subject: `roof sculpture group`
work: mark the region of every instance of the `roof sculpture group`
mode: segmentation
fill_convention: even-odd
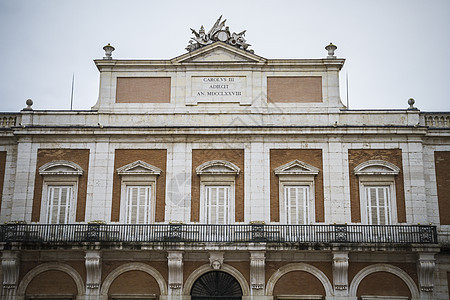
[[[206,34],[203,24],[198,32],[191,28],[191,30],[194,35],[189,42],[188,47],[184,48],[190,52],[213,43],[218,41],[223,42],[241,49],[254,53],[254,51],[247,48],[252,45],[247,43],[245,38],[244,38],[246,30],[239,33],[234,32],[231,34],[228,26],[225,26],[226,19],[221,21],[222,16],[220,16],[211,29]]]

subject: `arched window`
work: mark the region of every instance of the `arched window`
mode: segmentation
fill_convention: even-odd
[[[389,162],[381,160],[370,160],[360,164],[354,169],[355,175],[357,175],[359,180],[360,198],[360,202],[362,221],[370,225],[385,225],[397,223],[397,216],[395,190],[395,177],[400,173],[400,168]]]

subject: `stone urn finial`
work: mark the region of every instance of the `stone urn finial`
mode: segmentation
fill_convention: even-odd
[[[103,57],[103,59],[107,59],[108,60],[112,59],[112,53],[115,49],[114,47],[110,45],[110,43],[107,44],[107,45],[103,47],[103,49],[105,52],[105,57]]]
[[[331,43],[324,48],[328,51],[328,55],[327,58],[330,59],[334,59],[337,57],[334,54],[334,53],[337,48],[338,47],[330,42]]]
[[[418,108],[414,107],[415,101],[413,98],[409,98],[408,101],[409,106],[408,110],[418,110],[416,109]]]
[[[32,107],[33,103],[32,99],[27,99],[26,102],[27,107],[22,110],[33,110]]]

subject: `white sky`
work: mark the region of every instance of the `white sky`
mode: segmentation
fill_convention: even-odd
[[[351,109],[372,108],[408,108],[407,99],[412,97],[417,101],[415,106],[424,111],[450,111],[450,0],[390,0],[366,1],[362,0],[300,1],[256,1],[208,0],[198,1],[78,0],[69,1],[55,0],[0,0],[0,111],[18,111],[25,107],[26,98],[34,99],[33,109],[70,109],[71,77],[75,73],[74,109],[90,109],[97,101],[99,74],[92,60],[104,56],[103,46],[110,42],[116,49],[112,57],[120,59],[170,59],[185,53],[185,48],[191,36],[190,28],[199,29],[202,24],[207,31],[222,14],[231,31],[239,32],[246,29],[246,39],[256,54],[268,58],[324,58],[327,54],[324,47],[331,42],[338,46],[336,56],[348,59],[341,73],[341,99],[346,103],[345,74],[349,75],[349,97]]]

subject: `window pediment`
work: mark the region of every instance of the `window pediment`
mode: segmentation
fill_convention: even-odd
[[[202,164],[196,168],[196,171],[197,175],[233,175],[237,176],[241,169],[234,164],[230,162],[222,160],[213,160]]]
[[[39,174],[42,175],[74,175],[81,176],[83,173],[83,169],[77,164],[73,162],[65,160],[56,160],[58,161],[53,161],[45,164],[39,168]]]
[[[389,162],[381,160],[370,160],[360,164],[354,169],[355,175],[398,175],[400,171],[400,168],[393,164]]]
[[[138,160],[134,162],[121,167],[117,169],[117,173],[120,175],[160,175],[163,171],[159,168],[147,163],[140,160]]]
[[[319,169],[313,166],[298,160],[294,160],[275,169],[274,171],[276,175],[316,175],[319,173]]]

